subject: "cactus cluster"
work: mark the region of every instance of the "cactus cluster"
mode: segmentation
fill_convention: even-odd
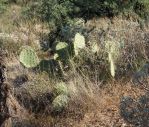
[[[52,50],[56,51],[55,52],[53,58],[54,60],[61,61],[68,61],[70,57],[71,55],[72,57],[72,54],[70,50],[70,49],[74,49],[75,56],[77,56],[81,48],[82,50],[85,46],[85,40],[84,36],[80,35],[82,34],[76,33],[74,40],[73,46],[75,47],[71,48],[71,47],[68,43],[64,42],[58,42],[54,43],[53,48],[52,46]],[[24,46],[23,48],[22,46],[22,50],[20,54],[20,58],[19,59],[22,64],[26,67],[29,68],[36,67],[39,63],[40,62],[38,57],[36,53],[32,47],[28,46]]]
[[[68,88],[67,88],[65,83],[63,82],[61,82],[57,84],[56,85],[53,90],[54,95],[55,97],[52,103],[53,110],[57,112],[58,112],[65,108],[68,103],[69,99],[68,96],[69,92],[68,94]]]
[[[65,42],[57,42],[53,45],[52,49],[55,52],[52,59],[53,59],[58,62],[60,71],[64,74],[63,67],[63,62],[64,64],[68,63],[70,58],[79,55],[80,50],[84,49],[86,46],[85,41],[85,37],[79,33],[76,33],[75,37],[74,38],[73,47],[70,46],[73,46]],[[116,61],[119,57],[119,51],[121,47],[120,43],[119,43],[115,41],[105,41],[105,50],[108,54],[108,59],[110,66],[110,72],[113,78],[114,76],[115,78],[115,73],[116,67],[115,65]],[[35,51],[29,46],[24,46],[20,54],[20,61],[25,67],[29,68],[36,67],[39,63],[39,59]],[[98,47],[97,43],[93,43],[91,48],[91,52],[96,53],[99,51],[99,45]],[[74,54],[71,53],[73,52]],[[73,50],[70,50],[71,49]]]

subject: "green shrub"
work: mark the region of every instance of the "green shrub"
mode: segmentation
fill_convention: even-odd
[[[0,14],[4,12],[6,10],[8,3],[9,0],[0,0]]]
[[[138,0],[135,6],[134,7],[136,13],[138,14],[142,17],[148,19],[149,17],[149,1],[147,0]]]
[[[41,18],[41,20],[45,22],[45,21],[49,23],[50,27],[61,26],[62,26],[62,25],[67,23],[69,19],[69,14],[72,10],[72,3],[68,0],[40,0],[42,1],[38,1],[38,3],[36,5],[32,4],[32,7],[35,9],[36,15],[37,16],[40,18]]]

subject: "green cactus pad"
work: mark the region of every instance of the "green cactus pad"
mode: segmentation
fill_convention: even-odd
[[[56,47],[56,51],[62,50],[67,48],[68,46],[68,44],[64,42],[57,42]]]
[[[111,53],[108,54],[109,58],[110,68],[110,70],[112,77],[115,77],[115,66],[112,55],[111,54]]]
[[[114,41],[106,41],[105,44],[105,48],[106,52],[111,54],[115,62],[115,60],[117,60],[120,54],[119,50],[120,52],[120,44],[118,42]]]
[[[20,54],[19,59],[20,61],[25,67],[30,68],[35,67],[39,64],[39,60],[38,57],[33,49],[29,46],[24,46]]]
[[[119,43],[115,41],[106,41],[105,48],[106,52],[108,53],[108,57],[110,65],[110,70],[112,77],[115,77],[115,72],[116,68],[115,64],[118,58],[119,58],[120,52],[120,43]]]
[[[55,111],[60,111],[67,106],[68,102],[68,98],[69,99],[67,95],[64,95],[62,94],[58,96],[53,100],[52,104],[54,112]]]
[[[91,51],[94,53],[98,53],[100,49],[97,43],[95,42],[94,41],[91,47]]]
[[[78,32],[75,36],[74,43],[74,47],[75,55],[78,55],[79,50],[85,48],[85,40],[84,36],[79,33]]]
[[[60,57],[59,56],[56,52],[54,55],[54,60],[56,60]]]
[[[61,82],[57,84],[56,85],[54,88],[54,94],[56,95],[65,94],[63,95],[68,95],[68,88],[67,88],[65,83],[63,82]]]
[[[62,60],[66,60],[69,59],[69,45],[65,42],[57,42],[57,43],[55,47],[56,52],[58,55],[58,59]]]

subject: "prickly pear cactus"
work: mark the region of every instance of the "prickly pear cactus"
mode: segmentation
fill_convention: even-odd
[[[63,42],[57,42],[56,47],[55,45],[56,54],[57,52],[57,57],[55,56],[57,59],[63,60],[67,60],[69,57],[69,52],[68,54],[69,50],[68,52],[69,48],[69,45],[67,43]]]
[[[106,41],[105,44],[105,48],[106,52],[111,53],[111,54],[114,58],[115,61],[119,56],[120,45],[121,44],[115,41]]]
[[[68,89],[65,83],[63,82],[61,82],[55,85],[57,86],[54,87],[54,91],[53,89],[55,95],[60,95],[61,94],[68,95]]]
[[[86,48],[85,47],[85,40],[84,36],[79,33],[78,32],[75,36],[74,43],[74,49],[75,55],[78,55],[80,49]]]
[[[20,54],[19,59],[20,61],[25,67],[30,68],[35,67],[39,64],[39,60],[38,57],[33,49],[29,46],[24,46]]]
[[[116,71],[115,66],[112,55],[111,53],[108,54],[110,66],[110,70],[112,77],[115,77],[115,69]]]
[[[97,43],[98,42],[93,42],[92,46],[91,47],[91,51],[94,53],[98,53],[100,49]]]
[[[119,56],[120,44],[114,41],[107,41],[105,45],[105,49],[108,54],[108,58],[110,65],[110,71],[112,76],[115,77],[115,72],[116,68],[115,63]]]
[[[64,42],[57,42],[56,47],[56,51],[62,50],[67,48],[68,46],[68,44]]]
[[[53,110],[54,111],[59,112],[60,111],[66,107],[68,103],[68,99],[69,99],[67,95],[64,95],[62,94],[58,96],[53,100],[52,104]]]
[[[53,58],[55,59],[53,60],[57,60],[59,57],[60,56],[56,53],[55,53]]]

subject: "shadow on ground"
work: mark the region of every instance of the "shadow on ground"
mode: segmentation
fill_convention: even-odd
[[[133,99],[130,97],[123,97],[121,100],[120,107],[120,111],[121,115],[124,119],[125,120],[129,123],[133,124],[136,127],[148,127],[149,125],[149,93],[146,93],[146,94],[142,96],[137,100]]]

